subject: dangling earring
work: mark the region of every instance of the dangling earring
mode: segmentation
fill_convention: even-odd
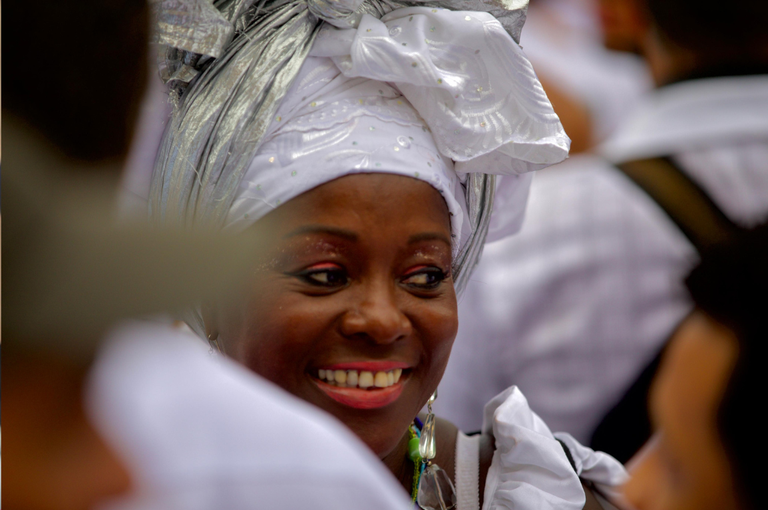
[[[214,354],[214,349],[220,354],[224,354],[218,341],[218,332],[214,333],[208,333],[207,338],[209,342],[210,349],[209,354]]]
[[[432,410],[432,403],[437,399],[437,389],[427,402],[428,414],[421,431],[419,442],[419,454],[424,464],[418,485],[417,502],[420,508],[424,510],[452,510],[456,505],[456,495],[454,486],[446,472],[433,462],[436,455],[435,420],[435,416]]]

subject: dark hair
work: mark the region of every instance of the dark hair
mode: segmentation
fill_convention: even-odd
[[[765,373],[765,367],[768,360],[768,223],[754,229],[741,232],[730,241],[703,254],[700,263],[687,278],[686,284],[698,308],[736,333],[739,344],[739,356],[718,412],[718,425],[721,438],[730,458],[736,488],[744,507],[757,509],[764,496],[764,465],[768,456],[768,443],[755,432],[755,424],[763,423],[763,406],[758,404],[768,393],[768,380]]]
[[[768,3],[764,0],[731,0],[727,2],[720,0],[647,0],[648,9],[652,18],[663,34],[671,41],[682,47],[700,54],[712,52],[723,54],[728,53],[735,57],[740,52],[747,53],[746,59],[754,57],[756,51],[765,51],[765,46],[768,42]]]
[[[3,3],[3,107],[45,136],[69,157],[80,160],[93,161],[124,158],[127,153],[139,105],[147,79],[148,9],[146,0],[80,0],[73,2],[58,0],[40,0],[29,2],[15,0]]]

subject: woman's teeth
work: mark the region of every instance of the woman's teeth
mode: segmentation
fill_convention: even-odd
[[[350,370],[331,370],[319,369],[318,374],[319,379],[340,387],[357,387],[364,389],[373,387],[378,388],[385,388],[393,385],[399,381],[402,374],[402,369],[396,369],[385,372],[381,371],[377,372]]]

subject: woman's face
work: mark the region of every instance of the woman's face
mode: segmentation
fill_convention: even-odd
[[[457,331],[457,303],[451,275],[451,234],[449,212],[441,195],[427,183],[402,176],[383,174],[360,174],[342,177],[309,191],[278,208],[256,224],[270,238],[269,260],[259,267],[252,295],[242,308],[219,320],[220,336],[229,355],[291,393],[329,412],[345,423],[381,457],[392,451],[440,381]]]

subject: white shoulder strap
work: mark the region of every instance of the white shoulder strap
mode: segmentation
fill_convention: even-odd
[[[460,431],[457,433],[456,448],[456,464],[455,468],[457,503],[456,510],[479,510],[479,435],[471,436],[467,436]]]

